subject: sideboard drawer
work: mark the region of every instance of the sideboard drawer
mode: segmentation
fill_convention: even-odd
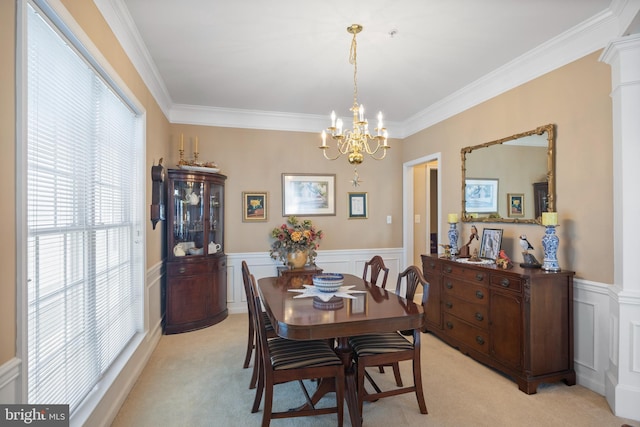
[[[445,295],[452,295],[477,304],[487,304],[488,298],[488,288],[482,285],[477,285],[462,281],[456,280],[450,277],[444,276],[443,291]]]
[[[445,312],[464,320],[481,328],[488,328],[488,310],[486,304],[471,303],[447,294],[443,299],[443,309]]]
[[[478,351],[485,354],[489,354],[489,347],[488,334],[486,330],[473,326],[455,317],[445,313],[444,316],[444,329],[447,331],[448,335],[461,343]]]
[[[476,283],[480,283],[487,282],[488,272],[477,269],[471,269],[466,267],[462,265],[457,265],[454,263],[451,263],[443,265],[443,274],[453,276],[456,278],[464,279]]]
[[[522,280],[516,277],[510,277],[505,275],[501,275],[493,273],[491,275],[490,282],[491,286],[500,288],[501,289],[506,289],[511,290],[515,292],[521,292],[523,287]]]

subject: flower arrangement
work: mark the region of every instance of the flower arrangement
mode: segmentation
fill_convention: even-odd
[[[279,259],[287,264],[287,256],[290,252],[301,251],[307,252],[309,261],[313,265],[317,254],[316,250],[319,246],[319,241],[323,236],[322,230],[317,230],[310,220],[304,220],[300,221],[294,216],[290,216],[285,224],[275,228],[271,232],[271,238],[277,239],[271,244],[270,255],[272,259]]]

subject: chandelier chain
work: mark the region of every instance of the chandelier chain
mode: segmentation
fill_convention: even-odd
[[[349,63],[354,65],[354,75],[353,79],[354,83],[354,89],[353,93],[354,99],[354,106],[357,106],[357,49],[356,32],[354,32],[350,49],[349,59]]]

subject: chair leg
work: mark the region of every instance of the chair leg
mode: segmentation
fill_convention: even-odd
[[[261,358],[258,350],[256,350],[254,359],[254,363],[252,375],[249,388],[252,389],[256,388],[257,380],[261,370]]]
[[[273,390],[274,388],[273,379],[271,378],[265,378],[265,397],[264,402],[262,423],[262,427],[269,427],[272,416]]]
[[[414,384],[416,396],[418,403],[421,414],[428,414],[423,392],[421,372],[421,367],[420,354],[418,353],[413,360],[413,368]]]
[[[265,383],[264,372],[262,372],[262,369],[259,369],[258,376],[258,380],[255,397],[254,396],[254,401],[251,412],[255,413],[259,411],[259,406],[262,399],[262,395],[265,387]]]
[[[358,409],[360,418],[362,418],[363,412],[363,407],[364,397],[366,393],[364,388],[365,368],[364,364],[358,363],[357,366],[357,379],[358,383],[357,385],[358,405]]]
[[[246,353],[245,358],[243,365],[243,368],[248,368],[251,358],[252,353],[255,346],[254,344],[255,340],[255,333],[253,324],[253,320],[251,314],[249,314],[248,340]]]
[[[399,366],[400,365],[396,362],[395,361],[392,365],[395,379],[396,381],[396,385],[399,387],[403,387],[403,383],[401,377]]]
[[[338,427],[343,427],[344,411],[344,390],[345,380],[344,375],[338,375],[335,377],[336,401],[338,421]]]

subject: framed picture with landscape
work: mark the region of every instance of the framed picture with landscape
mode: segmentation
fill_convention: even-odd
[[[243,222],[263,222],[267,221],[267,204],[268,192],[242,192],[243,204]]]
[[[520,193],[507,193],[507,201],[508,217],[512,217],[516,218],[525,216],[524,199],[524,194]]]
[[[465,179],[465,208],[466,212],[475,213],[493,213],[498,211],[498,179]]]
[[[283,216],[293,216],[336,215],[335,204],[335,174],[294,174],[282,173],[282,186]]]

